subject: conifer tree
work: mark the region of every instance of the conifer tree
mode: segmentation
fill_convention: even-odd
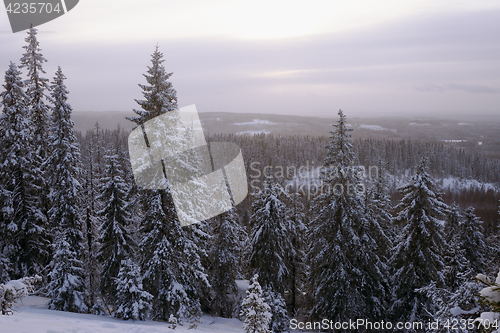
[[[253,275],[258,274],[260,282],[264,289],[268,289],[283,294],[285,285],[285,281],[289,273],[286,264],[285,251],[292,247],[287,230],[288,223],[287,219],[287,208],[282,200],[285,194],[279,185],[268,182],[265,189],[258,193],[253,204],[253,214],[251,218],[253,228],[252,233],[249,239],[249,265]]]
[[[131,259],[126,259],[121,262],[118,276],[115,281],[117,294],[116,296],[117,300],[116,303],[117,309],[113,316],[126,320],[130,319],[135,320],[145,320],[148,311],[150,310],[151,306],[150,302],[152,298],[152,295],[143,290],[142,277],[139,266],[134,264]]]
[[[285,289],[289,291],[290,296],[289,303],[292,316],[295,316],[299,307],[304,304],[301,304],[303,292],[302,292],[307,272],[307,265],[305,262],[305,256],[307,228],[305,224],[306,218],[304,212],[304,205],[299,201],[300,197],[296,194],[288,194],[289,200],[285,201],[288,207],[286,220],[288,223],[287,230],[290,248],[285,249],[286,255],[286,264],[290,273],[285,281],[286,285]]]
[[[39,186],[40,182],[40,170],[33,163],[35,149],[30,138],[30,129],[31,123],[28,117],[26,101],[27,97],[23,89],[23,84],[20,77],[20,72],[15,64],[11,63],[6,73],[5,78],[4,90],[1,94],[2,100],[2,116],[0,120],[0,127],[3,135],[1,139],[2,151],[0,165],[0,177],[2,184],[1,190],[5,200],[1,204],[4,237],[3,253],[11,263],[10,272],[11,278],[19,278],[40,273],[48,263],[50,239],[46,228],[47,220],[40,208]]]
[[[50,274],[49,295],[54,298],[49,302],[49,307],[59,310],[77,312],[87,312],[85,301],[85,274],[82,261],[84,247],[81,221],[79,217],[79,198],[80,184],[78,180],[81,171],[80,166],[80,152],[77,146],[73,128],[74,124],[71,119],[72,109],[67,102],[67,96],[68,92],[64,84],[65,77],[59,66],[51,88],[54,104],[52,116],[52,134],[50,138],[51,149],[52,153],[48,161],[51,168],[51,175],[50,182],[52,187],[50,195],[52,206],[49,212],[51,223],[56,232],[56,240],[54,246],[54,255],[52,263],[52,270]]]
[[[268,328],[272,317],[269,305],[264,301],[261,287],[258,281],[258,275],[254,275],[246,292],[247,296],[242,303],[243,310],[241,312],[240,316],[244,317],[243,329],[245,333],[272,333]]]
[[[283,296],[290,273],[287,260],[288,252],[294,250],[290,237],[289,228],[291,224],[288,220],[287,209],[283,201],[287,196],[278,184],[268,182],[265,189],[259,192],[253,204],[254,213],[251,218],[253,229],[249,241],[249,264],[252,274],[257,274],[261,282],[266,300],[271,309],[272,316],[270,327],[273,332],[283,332],[288,331],[288,318],[286,312],[286,307]]]
[[[482,222],[474,213],[474,208],[470,206],[465,210],[464,219],[460,226],[460,237],[459,244],[464,253],[465,258],[469,261],[472,269],[476,272],[482,272],[485,268],[485,259],[487,248],[484,240],[484,236],[480,230],[480,225]]]
[[[365,196],[366,202],[365,204],[366,216],[369,222],[369,234],[376,240],[377,246],[375,250],[382,261],[386,263],[389,258],[395,231],[391,223],[392,219],[391,213],[392,209],[390,199],[387,193],[387,187],[381,163],[379,162],[378,174],[372,189],[368,190]]]
[[[357,167],[353,166],[354,154],[349,139],[352,129],[346,128],[346,118],[340,109],[338,123],[334,125],[335,130],[331,132],[331,141],[327,147],[327,156],[324,163],[324,172],[322,173],[323,193],[318,196],[311,209],[315,216],[310,225],[310,246],[307,258],[310,268],[308,280],[308,287],[312,308],[310,314],[313,319],[328,318],[335,321],[341,321],[351,318],[368,318],[373,319],[385,316],[385,302],[387,285],[383,264],[374,250],[377,246],[376,241],[370,236],[362,198],[359,192],[361,187]]]
[[[237,290],[236,280],[239,273],[240,259],[240,254],[242,246],[243,238],[246,234],[239,224],[234,210],[230,210],[213,219],[217,222],[211,242],[209,260],[211,264],[210,275],[210,282],[214,296],[211,302],[211,308],[217,316],[231,318],[233,313],[235,299],[228,295],[236,294]]]
[[[444,229],[444,233],[446,242],[450,245],[457,245],[460,237],[460,223],[464,216],[461,215],[459,207],[454,202],[450,207],[448,216],[447,217]]]
[[[209,285],[200,257],[200,250],[181,227],[177,215],[171,192],[166,178],[167,189],[163,190],[143,190],[144,215],[141,222],[141,232],[143,236],[140,245],[145,289],[153,295],[152,314],[152,319],[168,320],[172,314],[181,321],[186,318],[199,316],[201,312],[199,296],[201,285]],[[148,67],[146,76],[147,85],[141,85],[145,100],[136,100],[143,110],[134,110],[137,116],[128,118],[139,126],[160,115],[165,115],[169,118],[164,139],[169,138],[173,140],[176,145],[185,141],[185,137],[178,136],[172,137],[179,125],[180,118],[170,111],[177,109],[177,101],[176,92],[168,80],[172,73],[167,73],[163,65],[163,55],[157,48],[152,56],[152,65]]]
[[[410,183],[400,189],[403,197],[396,208],[399,212],[396,218],[397,222],[404,225],[389,265],[395,270],[391,280],[393,287],[393,292],[395,299],[391,308],[394,319],[405,321],[424,321],[431,319],[430,315],[435,312],[435,305],[424,293],[419,293],[415,290],[432,284],[441,289],[444,285],[443,269],[445,264],[443,257],[446,247],[442,227],[443,221],[439,219],[448,211],[448,207],[442,200],[427,170],[427,159],[423,158],[420,163],[415,174]]]
[[[106,176],[102,181],[101,193],[96,199],[102,201],[104,208],[97,213],[102,217],[102,223],[99,229],[100,236],[97,241],[102,245],[96,257],[102,265],[100,277],[100,286],[101,294],[104,298],[113,300],[117,293],[114,281],[118,276],[120,270],[120,266],[123,260],[133,258],[136,245],[127,228],[131,222],[131,215],[129,209],[129,205],[126,200],[128,192],[127,186],[123,178],[123,174],[119,160],[118,152],[109,152],[112,154],[107,157],[108,162]]]
[[[28,113],[31,123],[31,127],[30,140],[34,148],[34,153],[32,159],[32,164],[38,169],[40,174],[37,180],[38,184],[40,201],[39,205],[42,212],[47,217],[50,206],[49,197],[49,190],[46,161],[50,155],[49,135],[50,133],[50,107],[48,103],[51,102],[49,80],[41,75],[46,74],[43,68],[43,64],[48,61],[42,55],[37,36],[38,30],[32,27],[28,32],[28,36],[25,40],[27,45],[23,46],[26,52],[22,55],[20,68],[26,68],[28,77],[25,83]]]
[[[25,40],[27,45],[22,47],[26,50],[21,59],[21,64],[20,68],[27,68],[28,79],[25,82],[27,97],[27,105],[30,118],[33,126],[32,131],[32,137],[33,143],[36,148],[36,154],[42,162],[49,157],[50,152],[50,148],[48,144],[49,140],[50,119],[49,115],[50,107],[46,103],[51,101],[49,94],[50,88],[48,79],[41,76],[46,73],[43,68],[43,63],[48,62],[41,53],[37,36],[37,29],[32,27],[28,32],[28,36]]]

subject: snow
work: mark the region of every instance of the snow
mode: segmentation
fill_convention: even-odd
[[[474,179],[462,179],[455,177],[450,176],[442,179],[442,189],[450,188],[450,190],[458,191],[464,189],[479,188],[483,187],[486,190],[490,190],[498,191],[497,187],[492,183],[483,183],[478,181]],[[434,179],[435,182],[439,182],[441,180]]]
[[[240,135],[247,134],[251,135],[264,134],[268,134],[272,133],[270,131],[262,130],[258,130],[254,131],[247,131],[237,132],[236,134]]]
[[[0,316],[0,322],[1,332],[18,333],[26,332],[49,333],[64,333],[68,332],[89,333],[161,333],[165,332],[170,333],[226,333],[236,333],[243,332],[242,327],[242,323],[237,319],[228,319],[204,315],[201,319],[201,323],[196,330],[188,330],[188,325],[178,326],[175,331],[168,328],[168,323],[162,322],[149,321],[139,322],[127,321],[105,316],[99,316],[88,314],[81,314],[49,310],[46,308],[46,304],[50,299],[36,296],[28,296],[21,302],[16,303],[14,307],[14,314],[11,316]]]
[[[255,119],[254,118],[252,122],[249,122],[235,123],[233,124],[238,126],[249,125],[257,125],[261,124],[272,125],[276,125],[277,123],[267,120]]]
[[[441,140],[448,143],[456,143],[467,142],[467,140],[453,139],[448,139],[444,140]]]
[[[361,128],[378,131],[386,131],[397,132],[397,130],[395,129],[390,129],[384,128],[378,125],[368,125],[362,124],[358,127]]]

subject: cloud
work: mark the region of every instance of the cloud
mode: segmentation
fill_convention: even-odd
[[[389,112],[433,112],[437,109],[467,111],[471,105],[480,105],[482,113],[498,113],[500,78],[500,34],[500,10],[417,16],[349,31],[273,40],[247,40],[230,37],[151,38],[147,36],[140,40],[93,41],[60,39],[58,34],[40,34],[39,38],[44,56],[50,61],[44,66],[50,79],[59,64],[68,78],[67,85],[70,92],[70,100],[75,110],[130,110],[137,106],[133,98],[143,98],[138,83],[144,83],[143,74],[150,63],[150,55],[158,42],[164,55],[166,69],[175,73],[171,79],[179,95],[179,104],[183,106],[196,103],[200,111],[255,112],[320,115],[340,108],[372,113],[382,110]],[[0,67],[6,69],[10,60],[18,60],[23,52],[25,33],[1,36]],[[426,94],[423,99],[421,91],[443,92],[443,94]],[[451,90],[461,95],[450,97]]]
[[[499,94],[500,90],[499,88],[482,85],[474,84],[461,84],[451,83],[446,85],[426,84],[419,86],[415,87],[416,90],[423,92],[440,92],[455,91],[459,91],[476,94],[486,93],[487,94]]]

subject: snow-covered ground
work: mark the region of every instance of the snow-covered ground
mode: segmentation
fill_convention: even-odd
[[[204,315],[201,319],[202,323],[198,325],[197,330],[189,330],[187,325],[179,326],[174,330],[168,328],[168,323],[151,321],[150,320],[142,322],[125,321],[111,317],[71,313],[52,310],[48,310],[45,305],[49,299],[36,296],[27,296],[22,302],[16,303],[14,310],[14,314],[10,316],[4,316],[0,315],[0,332],[5,333],[165,333],[219,333],[243,333],[242,322],[237,319],[228,319]]]
[[[398,131],[395,129],[389,129],[382,127],[378,125],[370,125],[360,124],[359,127],[360,128],[372,130],[377,131],[390,131],[395,133]]]
[[[237,132],[236,134],[240,135],[247,134],[251,135],[264,134],[268,134],[272,133],[270,131],[262,130],[258,130],[254,131],[245,131]]]
[[[276,123],[268,120],[257,119],[253,119],[253,120],[254,121],[250,122],[234,123],[234,125],[240,126],[245,125],[258,125],[262,124],[271,125],[276,125]]]

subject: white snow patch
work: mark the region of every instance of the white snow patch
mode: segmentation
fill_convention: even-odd
[[[24,299],[22,303],[16,303],[14,310],[14,314],[10,316],[4,316],[0,315],[0,332],[17,333],[30,332],[57,333],[62,332],[97,333],[191,333],[243,333],[242,322],[237,319],[228,319],[203,315],[201,319],[202,323],[198,325],[197,330],[189,330],[187,325],[177,327],[175,332],[168,328],[168,323],[164,322],[157,322],[149,320],[145,321],[126,321],[111,317],[72,313],[52,310],[48,310],[45,305],[49,299],[36,296],[29,296]]]
[[[242,135],[247,134],[251,135],[264,134],[268,134],[272,133],[270,131],[262,130],[258,130],[256,131],[244,131],[238,132],[235,134]]]
[[[473,126],[473,124],[467,123],[459,123],[458,126]]]
[[[378,125],[368,125],[362,124],[358,127],[361,128],[378,131],[386,131],[397,132],[397,130],[395,129],[389,129],[382,127]]]
[[[408,124],[411,126],[429,126],[432,124],[428,123],[415,123],[413,122]]]
[[[463,140],[454,139],[450,140],[441,140],[448,143],[454,143],[467,142],[467,140]]]
[[[252,122],[250,122],[234,123],[234,125],[242,126],[243,125],[257,125],[261,124],[270,125],[276,125],[277,123],[267,120],[255,119],[254,118]]]
[[[442,179],[442,188],[444,189],[448,188],[452,191],[457,191],[463,189],[480,188],[484,188],[486,191],[491,189],[495,191],[499,190],[494,183],[483,183],[478,181],[474,179],[462,179],[455,177],[448,177]],[[441,180],[434,180],[439,184]]]

